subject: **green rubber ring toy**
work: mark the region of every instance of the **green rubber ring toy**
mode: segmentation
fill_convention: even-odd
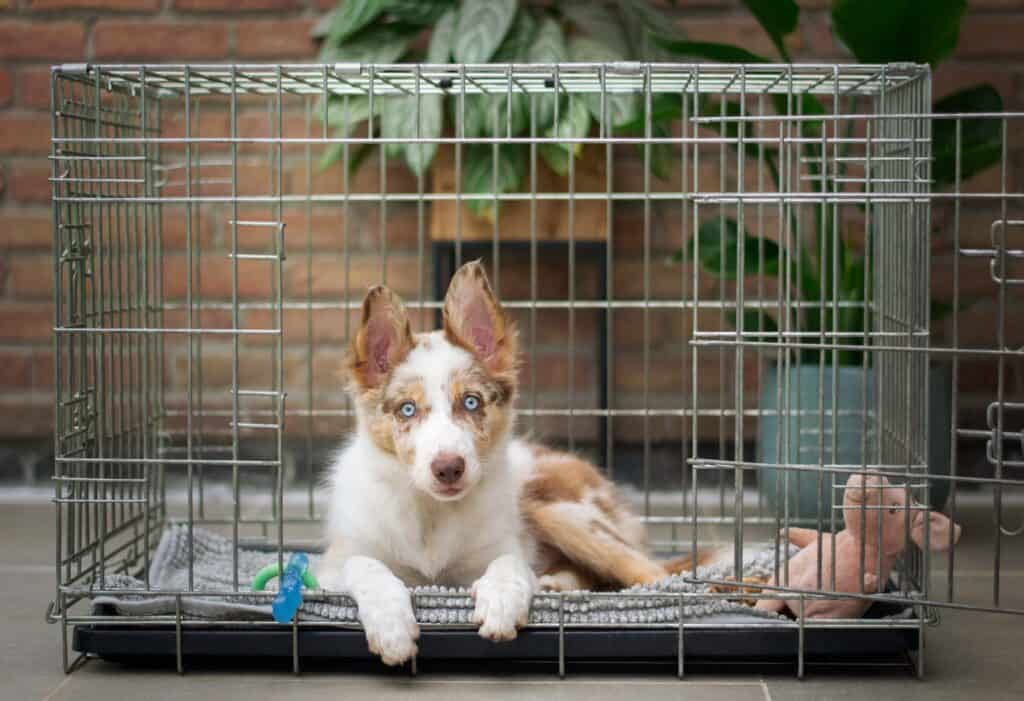
[[[253,591],[261,591],[265,589],[267,583],[272,579],[279,576],[280,572],[279,566],[275,563],[266,566],[259,571],[254,578],[252,584]],[[304,586],[308,589],[320,589],[319,584],[316,578],[310,571],[306,570],[302,576]]]

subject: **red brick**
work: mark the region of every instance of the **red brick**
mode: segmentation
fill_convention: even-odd
[[[744,14],[708,17],[686,18],[678,23],[678,28],[686,33],[687,38],[692,41],[702,41],[724,43],[741,46],[754,53],[773,59],[778,57],[777,52],[771,40],[757,22],[755,18],[748,13]],[[787,48],[791,54],[798,52],[802,45],[802,39],[798,31],[786,38]]]
[[[299,8],[303,4],[298,0],[174,0],[174,8],[181,11],[206,12],[230,12],[234,13],[252,11],[286,10]]]
[[[189,23],[145,22],[101,19],[97,23],[93,32],[94,54],[97,59],[145,59],[160,60],[183,59],[218,59],[227,56],[227,26],[223,23]]]
[[[1003,97],[1004,101],[1013,99],[1015,74],[1006,67],[990,63],[968,64],[956,61],[952,61],[940,65],[935,71],[933,79],[933,93],[937,99],[955,91],[984,83],[992,84]]]
[[[53,308],[51,303],[27,303],[15,302],[0,305],[0,340],[9,341],[33,341],[48,340],[53,334]]]
[[[0,244],[0,248],[31,250],[49,250],[52,246],[52,216],[47,211],[21,210],[5,209],[0,209],[0,227],[5,232]]]
[[[53,294],[53,259],[47,255],[32,255],[30,256],[20,256],[10,259],[9,287],[15,298],[19,300],[46,300],[51,298]]]
[[[196,328],[211,329],[226,329],[231,328],[231,314],[228,310],[220,309],[197,309],[193,311],[192,326]],[[183,309],[171,309],[164,312],[163,323],[163,328],[189,328],[187,311]]]
[[[37,348],[22,348],[24,349],[0,351],[0,387],[7,390],[18,389],[22,390],[36,388],[42,390],[52,390],[53,384],[53,356],[51,352]]]
[[[225,256],[208,256],[203,258],[199,275],[204,299],[231,299],[231,261]],[[238,281],[239,296],[244,299],[270,300],[270,282],[269,263],[265,261],[240,261]],[[187,295],[187,257],[181,254],[164,256],[164,294],[167,299],[184,300]],[[194,268],[192,281],[194,297],[198,294],[196,274]]]
[[[17,60],[34,59],[81,59],[84,55],[85,33],[81,23],[72,21],[44,22],[33,22],[18,20],[0,21],[0,59],[13,59]]]
[[[33,109],[50,109],[50,69],[45,66],[28,66],[19,68],[16,76],[17,94],[17,102],[21,107]]]
[[[49,349],[45,350],[34,348],[32,354],[33,387],[39,390],[52,391],[54,386],[54,355]]]
[[[187,210],[184,206],[171,208],[164,206],[162,216],[162,242],[165,251],[184,250],[188,241],[187,218]],[[208,209],[204,209],[196,222],[196,212],[192,213],[193,219],[191,233],[193,247],[201,247],[203,257],[207,256],[211,252],[215,229],[214,222],[214,214]],[[228,217],[224,216],[225,226]]]
[[[345,284],[345,263],[341,257],[325,255],[317,257],[312,264],[312,294],[314,298],[338,299],[346,296],[361,298],[368,288],[383,280],[382,261],[376,255],[359,254],[352,256],[347,290]],[[393,255],[388,258],[386,283],[401,295],[412,298],[416,292],[417,268],[418,264],[415,256]],[[310,278],[305,265],[290,266],[286,271],[286,289],[292,294],[304,294]]]
[[[8,175],[10,191],[9,195],[12,200],[25,203],[48,203],[51,199],[51,187],[48,179],[50,175],[49,166],[40,158],[39,160],[12,162],[8,168]]]
[[[37,115],[17,113],[4,113],[0,118],[0,152],[14,154],[39,154],[48,152],[50,143],[50,119],[42,119]]]
[[[309,34],[314,22],[310,20],[255,20],[239,22],[237,33],[237,52],[240,57],[247,58],[309,58],[316,54],[316,46]]]
[[[245,110],[238,115],[237,124],[237,135],[241,138],[260,138],[277,137],[277,125],[276,116],[271,117],[265,109]],[[317,116],[313,115],[307,131],[306,116],[301,110],[285,110],[282,116],[282,137],[287,138],[299,138],[309,136],[318,137],[321,133],[321,125]],[[292,151],[285,149],[285,158],[290,155],[304,156],[305,146],[300,146]],[[311,150],[315,151],[317,147],[313,146]]]
[[[7,106],[11,102],[13,95],[13,83],[11,71],[6,68],[0,69],[0,106]]]
[[[958,50],[959,57],[1017,57],[1021,51],[1019,38],[1024,32],[1024,15],[986,14],[969,14],[964,18],[961,28]]]
[[[564,352],[543,351],[536,354],[536,365],[531,367],[531,358],[528,353],[523,356],[520,378],[524,388],[531,386],[534,380],[534,366],[536,386],[540,392],[568,392],[569,384],[569,355]],[[581,396],[594,387],[597,379],[594,360],[577,353],[574,360],[573,386],[576,393]]]
[[[16,438],[40,438],[52,435],[54,425],[53,416],[52,399],[44,395],[37,397],[20,397],[5,398],[0,404],[0,425],[4,426],[3,433],[5,437]]]
[[[805,50],[801,54],[802,59],[833,59],[842,57],[850,58],[849,51],[836,39],[832,29],[830,19],[826,16],[822,16],[811,19],[804,20],[802,29],[807,39]]]
[[[161,0],[27,0],[26,9],[33,11],[70,10],[100,10],[125,11],[137,13],[148,12],[153,12],[159,9]]]

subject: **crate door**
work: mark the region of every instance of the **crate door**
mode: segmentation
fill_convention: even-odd
[[[1024,594],[1011,585],[1024,569],[1024,240],[1024,195],[1020,186],[1021,115],[996,113],[964,114],[951,104],[931,112],[930,89],[911,86],[877,97],[866,112],[814,117],[822,142],[812,150],[796,139],[781,139],[796,183],[809,172],[834,174],[826,187],[793,187],[759,195],[757,202],[780,213],[780,236],[754,228],[750,200],[738,189],[699,201],[700,217],[744,221],[745,237],[722,238],[738,261],[757,250],[762,237],[778,247],[778,287],[765,292],[742,277],[707,286],[697,300],[693,337],[694,406],[703,438],[693,444],[692,538],[697,554],[728,551],[733,567],[755,572],[765,591],[810,596],[843,591],[843,574],[828,557],[813,563],[814,577],[798,586],[789,575],[801,533],[817,544],[850,522],[861,527],[861,541],[883,541],[895,553],[893,575],[879,591],[846,588],[842,596],[1024,614]],[[855,555],[858,573],[886,571],[888,561],[867,549]],[[726,587],[722,569],[695,569],[690,576]],[[800,283],[809,269],[827,283],[816,288]],[[850,479],[862,486],[859,500],[844,492]],[[958,529],[928,515],[933,509],[954,520]],[[863,276],[863,285],[850,285],[849,275]]]

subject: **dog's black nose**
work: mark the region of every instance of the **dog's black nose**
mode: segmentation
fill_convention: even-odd
[[[465,471],[465,461],[462,457],[453,453],[441,453],[432,461],[431,466],[432,473],[439,482],[446,485],[451,485],[456,483],[461,478]]]

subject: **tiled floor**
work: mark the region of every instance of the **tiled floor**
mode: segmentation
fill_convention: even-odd
[[[43,623],[46,604],[52,597],[52,513],[48,505],[0,505],[0,541],[3,545],[2,590],[5,624],[0,631],[0,700],[53,699],[80,701],[130,699],[264,699],[299,698],[309,701],[344,698],[396,699],[409,697],[482,700],[524,698],[601,700],[614,698],[743,701],[750,699],[903,699],[958,699],[970,696],[983,701],[1024,698],[1024,618],[951,611],[944,613],[940,627],[928,630],[927,679],[919,682],[899,670],[882,675],[874,672],[808,670],[807,679],[798,682],[788,669],[773,672],[725,669],[697,670],[679,682],[668,669],[629,674],[576,671],[563,682],[545,674],[490,673],[486,670],[459,674],[424,669],[416,679],[400,674],[325,670],[309,671],[297,679],[284,670],[192,670],[182,677],[167,669],[140,669],[92,660],[69,677],[59,670],[59,628]],[[985,541],[975,536],[992,525],[982,507],[964,519],[965,537],[959,556],[957,586],[963,595],[984,597],[991,582],[984,576],[991,563],[991,553],[978,546]],[[1024,608],[1024,535],[1020,541],[1006,540],[1003,582],[1006,604]]]

